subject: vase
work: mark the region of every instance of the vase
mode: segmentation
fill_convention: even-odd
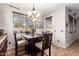
[[[33,37],[35,34],[35,32],[33,28],[31,33]]]
[[[34,32],[31,33],[33,37],[35,34],[35,32]]]

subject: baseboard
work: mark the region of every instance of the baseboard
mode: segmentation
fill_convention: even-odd
[[[52,44],[54,45],[62,48],[66,48],[64,46],[56,45],[58,44]]]
[[[69,47],[72,43],[74,43],[77,39],[70,41],[69,43],[65,45],[65,48]]]
[[[65,46],[64,45],[60,45],[53,42],[53,45],[63,48],[65,48]]]
[[[10,47],[8,48],[7,49],[7,50],[10,49],[16,48],[14,47]]]

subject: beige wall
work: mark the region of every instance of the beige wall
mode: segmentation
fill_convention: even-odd
[[[12,25],[13,27],[12,20],[12,14],[11,9],[8,8],[10,7],[6,4],[0,4],[0,28],[3,28],[6,33],[8,34],[8,47],[10,47],[14,46],[14,41],[12,33],[13,35],[13,29]],[[10,45],[9,43],[10,41],[11,43]]]
[[[53,41],[52,39],[53,44],[61,47],[65,48],[65,7],[62,7],[58,9],[50,14],[51,15],[49,15],[45,17],[52,16],[53,16],[52,21],[52,26],[53,30],[52,28],[53,36]],[[63,31],[63,32],[62,33],[62,31]],[[58,41],[59,41],[59,42],[58,43]]]

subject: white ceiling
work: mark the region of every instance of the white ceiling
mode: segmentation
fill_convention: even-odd
[[[77,7],[79,4],[75,3],[76,4],[72,3],[71,4],[69,3],[70,4],[66,3],[35,3],[34,2],[35,6],[35,7],[37,11],[39,11],[42,16],[45,16],[51,13],[65,5],[72,7],[76,7],[79,8],[79,7]],[[28,10],[32,10],[33,4],[33,3],[10,3],[9,5],[11,5],[15,7],[17,7],[21,9],[25,9],[27,11]]]

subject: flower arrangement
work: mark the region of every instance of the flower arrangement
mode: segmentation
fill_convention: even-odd
[[[29,24],[29,26],[31,30],[31,33],[34,37],[36,29],[35,28],[33,23],[31,24]]]

